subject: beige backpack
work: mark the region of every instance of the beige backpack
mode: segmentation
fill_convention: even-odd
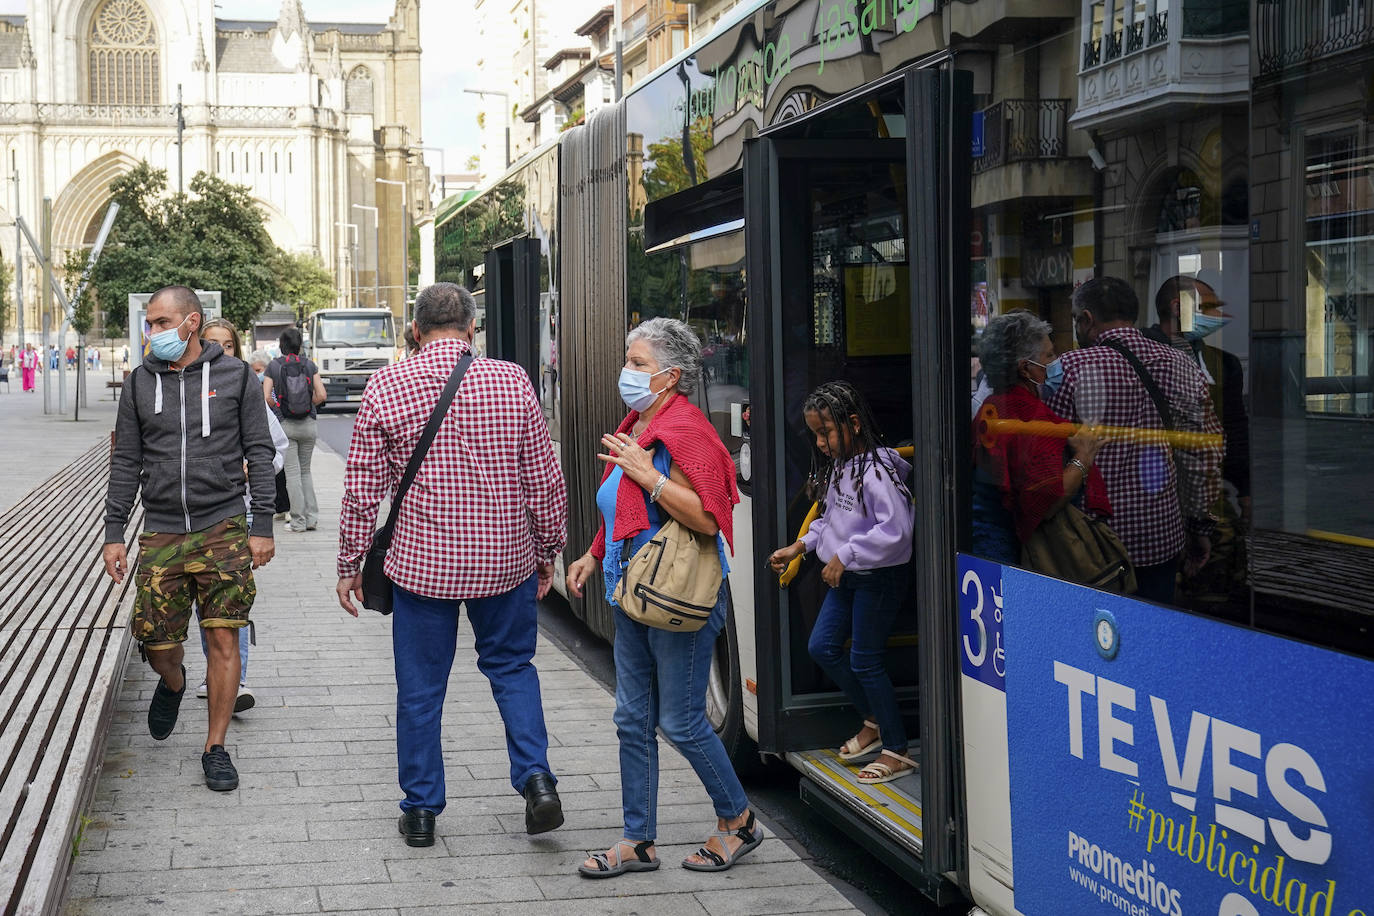
[[[705,626],[718,602],[723,576],[716,538],[695,532],[670,517],[658,531],[631,559],[613,597],[616,602],[630,618],[648,626],[671,631],[694,632]]]

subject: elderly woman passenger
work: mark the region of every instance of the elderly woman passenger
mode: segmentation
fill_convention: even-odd
[[[667,515],[694,531],[716,537],[724,558],[724,544],[732,544],[732,508],[738,501],[733,462],[711,423],[687,398],[701,381],[701,355],[699,339],[685,323],[656,317],[631,330],[618,388],[630,411],[615,434],[602,437],[606,470],[596,499],[604,522],[588,552],[569,567],[566,584],[576,597],[601,564],[606,597],[609,602],[631,556],[655,534]],[[762,842],[763,835],[725,749],[706,718],[706,692],[714,644],[725,622],[724,589],[706,627],[691,633],[666,631],[641,624],[615,608],[616,713],[624,819],[623,838],[578,868],[585,877],[602,878],[660,867],[655,854],[659,727],[690,763],[713,801],[718,824],[703,846],[681,863],[685,869],[722,872]]]
[[[977,352],[992,391],[975,419],[972,546],[974,554],[1006,564],[1020,563],[1021,546],[1042,522],[1081,495],[1084,512],[1104,516],[1111,515],[1103,475],[1092,465],[1102,440],[1086,428],[1067,438],[1028,434],[1024,431],[990,432],[985,423],[989,419],[1067,423],[1042,402],[1062,376],[1050,338],[1051,326],[1028,311],[1016,310],[992,319],[984,330]]]

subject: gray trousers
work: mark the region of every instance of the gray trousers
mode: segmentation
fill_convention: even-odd
[[[311,462],[318,435],[317,420],[312,417],[305,419],[281,419],[281,426],[289,441],[284,468],[290,504],[290,526],[294,528],[315,528],[318,524],[318,507],[311,469]]]

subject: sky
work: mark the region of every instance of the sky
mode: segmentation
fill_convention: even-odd
[[[461,87],[480,85],[477,72],[470,62],[472,55],[461,53],[461,37],[471,16],[471,5],[463,0],[425,0],[421,2],[422,136],[415,142],[444,149],[444,169],[449,173],[463,172],[466,160],[478,151],[478,129],[476,123],[479,97],[462,93]],[[307,19],[321,21],[387,22],[394,9],[394,0],[302,0]],[[216,13],[222,18],[277,20],[282,0],[216,0]],[[0,0],[0,13],[26,13],[26,0]],[[433,151],[425,151],[426,163],[436,175],[441,165]]]

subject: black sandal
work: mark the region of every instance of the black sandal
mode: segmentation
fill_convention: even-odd
[[[654,846],[654,840],[648,840],[636,843],[623,838],[612,847],[615,851],[615,863],[611,864],[609,853],[597,853],[588,855],[596,864],[596,868],[588,868],[585,864],[579,865],[578,872],[585,877],[597,879],[614,877],[627,872],[649,871],[656,870],[660,864],[658,859],[649,857],[647,850]],[[631,848],[635,854],[635,859],[625,859],[620,852],[622,847]]]
[[[722,856],[704,844],[694,853],[700,858],[710,860],[711,864],[694,863],[687,859],[683,860],[682,865],[685,869],[703,872],[717,872],[727,870],[733,866],[737,860],[760,845],[766,835],[764,829],[756,824],[754,813],[750,811],[745,825],[737,830],[714,831],[711,835],[720,839],[722,848],[726,849],[729,856]],[[731,853],[725,841],[731,837],[741,840],[741,845]]]

